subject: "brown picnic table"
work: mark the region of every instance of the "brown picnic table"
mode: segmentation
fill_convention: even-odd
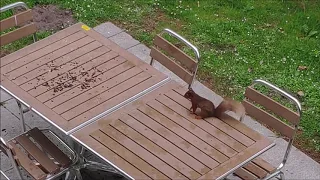
[[[57,127],[65,133],[69,134],[87,123],[93,121],[123,102],[136,98],[141,92],[150,90],[166,82],[169,78],[147,64],[141,61],[133,55],[116,45],[82,23],[78,23],[47,38],[37,42],[5,57],[1,58],[1,86],[11,94],[35,110],[52,124]]]
[[[274,145],[270,140],[225,114],[222,120],[215,118],[208,118],[204,120],[195,120],[188,110],[192,104],[182,96],[187,89],[128,52],[82,23],[78,23],[49,37],[24,48],[1,59],[1,87],[42,117],[81,144],[125,174],[128,178],[139,179],[216,179],[223,178],[270,148]]]

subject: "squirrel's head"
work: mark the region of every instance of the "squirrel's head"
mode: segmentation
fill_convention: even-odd
[[[190,99],[194,96],[195,92],[191,89],[193,88],[189,88],[189,89],[184,95],[185,98]]]

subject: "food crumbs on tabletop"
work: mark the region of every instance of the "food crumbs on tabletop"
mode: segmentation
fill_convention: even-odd
[[[241,103],[231,99],[227,98],[222,101],[216,109],[214,105],[210,100],[209,100],[202,97],[194,92],[192,88],[190,88],[184,95],[184,97],[190,100],[191,100],[192,105],[190,109],[190,111],[194,114],[196,114],[196,119],[200,119],[208,117],[215,117],[220,118],[222,114],[223,113],[227,111],[232,111],[236,113],[238,115],[240,115],[240,119],[242,119],[245,115],[245,109],[243,105]],[[201,108],[201,115],[199,115],[195,113],[197,108]]]

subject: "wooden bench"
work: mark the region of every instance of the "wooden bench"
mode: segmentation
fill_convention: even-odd
[[[37,30],[36,25],[33,21],[33,17],[32,10],[27,7],[25,3],[21,2],[16,3],[10,4],[1,8],[1,13],[8,10],[18,7],[22,7],[26,9],[25,11],[19,13],[0,21],[0,30],[1,32],[6,31],[10,31],[6,33],[0,36],[0,45],[3,46],[13,42],[22,38],[30,35],[33,34],[34,42],[37,40],[36,34]],[[13,28],[15,29],[11,31],[9,30]]]
[[[265,81],[261,80],[256,80],[253,85],[248,87],[245,92],[246,99],[242,102],[246,109],[246,111],[251,117],[279,133],[289,139],[288,145],[283,159],[280,165],[276,168],[261,158],[259,157],[255,158],[254,160],[235,172],[236,175],[243,179],[259,179],[264,178],[268,179],[278,175],[280,175],[281,180],[285,176],[281,170],[284,166],[287,160],[299,122],[300,122],[301,112],[301,106],[298,100],[292,96],[288,93],[273,85]],[[297,107],[298,112],[295,112],[269,97],[254,89],[254,84],[261,84],[268,87],[278,93],[290,100],[294,103]],[[258,104],[265,109],[262,109],[254,104]],[[289,123],[285,123],[285,121],[280,120],[280,118],[284,119]],[[279,118],[275,116],[277,116],[281,117]]]
[[[154,46],[151,47],[150,57],[152,58],[150,64],[152,65],[154,60],[156,60],[171,71],[188,84],[190,88],[196,76],[199,60],[200,62],[200,54],[197,48],[184,38],[170,29],[166,29],[160,34],[156,35],[153,41]],[[181,42],[193,50],[196,58],[195,60],[180,49],[160,35],[166,33],[174,37]]]
[[[39,180],[50,178],[54,176],[58,176],[65,172],[70,166],[75,159],[75,155],[70,150],[70,158],[58,148],[52,141],[37,128],[33,128],[25,133],[18,136],[10,140],[6,144],[2,139],[1,144],[1,151],[5,153],[8,157],[12,159],[13,166],[16,167],[18,165],[26,170],[34,179]],[[44,130],[54,136],[52,137],[58,137],[49,130]],[[16,168],[18,174],[20,175],[19,170]],[[62,142],[59,138],[55,138],[59,141]],[[62,145],[66,146],[63,142]]]

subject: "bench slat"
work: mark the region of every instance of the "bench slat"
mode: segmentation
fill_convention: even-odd
[[[50,160],[47,155],[36,146],[26,135],[22,135],[15,138],[18,143],[33,157],[37,160],[42,167],[49,173],[51,173],[55,172],[60,168]]]
[[[255,175],[243,168],[240,168],[236,170],[234,174],[241,178],[241,179],[246,180],[253,180],[258,178],[255,176]]]
[[[274,113],[286,119],[295,125],[299,123],[299,115],[295,112],[291,110],[279,103],[261,93],[257,91],[251,87],[248,87],[245,92],[245,96],[249,99],[263,106]]]
[[[12,150],[15,157],[14,157],[17,161],[20,166],[22,167],[31,175],[37,180],[41,180],[45,179],[47,175],[37,166],[28,158],[26,154],[25,154],[20,150],[16,144],[11,141],[8,143],[11,149]]]
[[[151,47],[151,49],[150,56],[158,61],[167,68],[174,73],[179,77],[189,84],[191,84],[193,78],[192,74],[185,70],[185,69],[175,62],[171,60],[171,59],[161,52],[153,47]]]
[[[0,36],[0,45],[3,46],[19,39],[27,36],[36,32],[37,31],[36,26],[34,23],[31,23],[23,27],[10,32]]]
[[[38,143],[40,144],[40,145],[43,149],[45,151],[49,154],[58,162],[63,166],[61,167],[67,167],[71,162],[71,160],[56,146],[37,128],[33,128],[33,129],[29,131],[29,135]]]
[[[265,111],[258,108],[256,106],[249,102],[245,100],[241,103],[243,104],[245,108],[247,113],[258,121],[267,125],[274,129],[283,135],[290,138],[292,137],[294,133],[294,129],[281,121],[277,118],[266,112]]]
[[[0,31],[3,31],[13,27],[18,26],[28,21],[33,19],[32,12],[32,11],[33,10],[29,9],[25,11],[12,16],[1,21],[0,22]]]
[[[253,162],[253,163],[257,165],[265,170],[270,173],[271,172],[276,168],[274,167],[266,161],[263,159],[259,157],[258,157],[254,159]]]
[[[188,69],[194,71],[197,64],[197,62],[192,58],[186,54],[178,48],[171,43],[165,39],[158,35],[156,35],[154,40],[153,43],[160,48],[165,51],[177,60],[184,65],[188,67]]]

